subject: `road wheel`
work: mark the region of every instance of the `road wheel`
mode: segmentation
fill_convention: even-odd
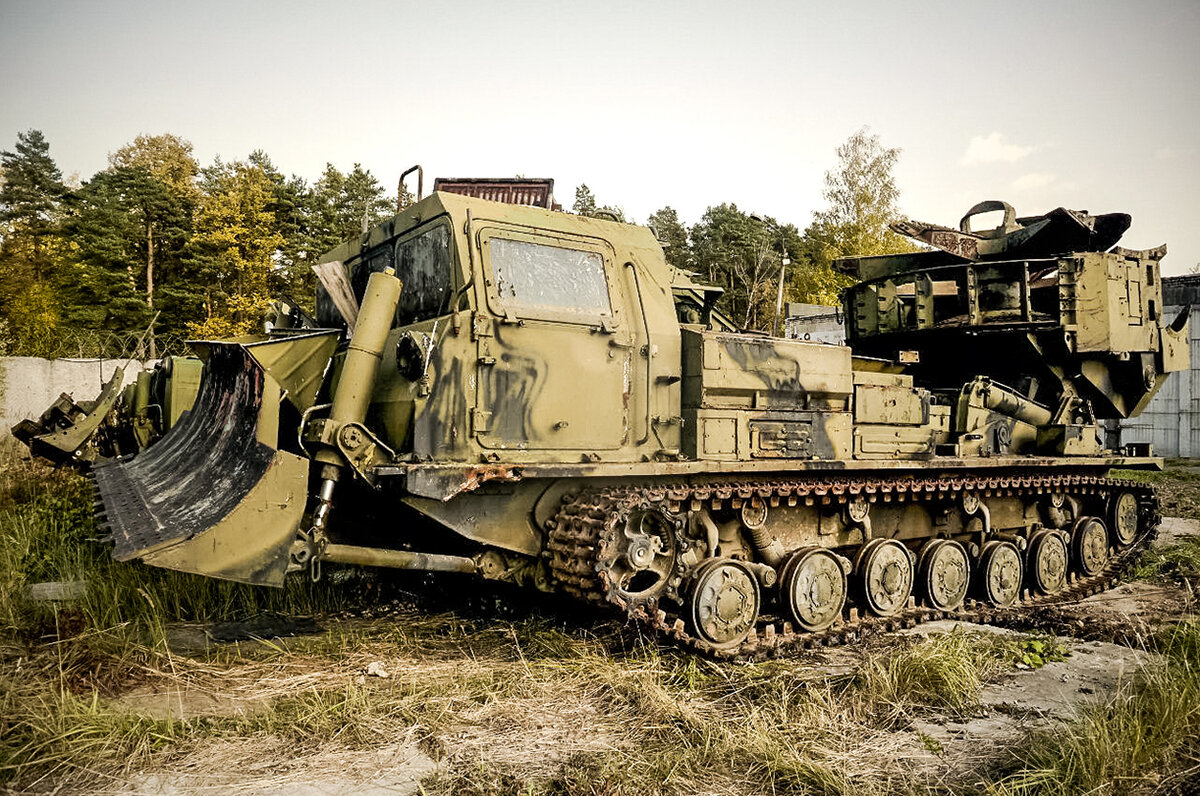
[[[760,596],[756,578],[745,565],[732,559],[712,559],[701,565],[693,579],[689,597],[689,613],[694,632],[716,650],[734,647],[742,642],[754,627],[760,609]]]
[[[1137,536],[1138,524],[1138,508],[1136,496],[1130,492],[1120,492],[1111,502],[1109,513],[1109,521],[1113,544],[1118,547],[1126,547],[1134,542]]]
[[[871,612],[879,616],[892,616],[905,607],[912,591],[914,577],[912,557],[904,545],[897,541],[880,539],[868,543],[859,554],[857,570],[860,595],[864,606]]]
[[[1006,541],[993,541],[986,544],[980,556],[980,595],[986,602],[999,607],[1009,606],[1015,603],[1019,595],[1022,581],[1022,566],[1021,557],[1015,545]]]
[[[950,611],[959,607],[965,599],[969,587],[971,568],[968,554],[962,545],[952,540],[939,539],[928,542],[922,549],[919,558],[918,574],[919,592],[925,604],[938,610]]]
[[[1075,525],[1072,535],[1072,557],[1075,568],[1084,576],[1093,576],[1102,572],[1108,562],[1109,546],[1109,534],[1103,522],[1096,517],[1082,517]]]
[[[1034,589],[1043,594],[1055,594],[1066,587],[1069,562],[1069,556],[1067,544],[1061,532],[1047,529],[1038,532],[1032,538],[1027,555],[1027,563],[1029,579]]]
[[[841,614],[847,597],[847,575],[838,556],[825,548],[810,547],[797,550],[783,566],[779,589],[780,601],[789,616],[799,628],[809,632],[822,630],[830,626]]]

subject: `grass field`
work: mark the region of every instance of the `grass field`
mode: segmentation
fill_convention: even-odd
[[[1200,772],[1200,625],[1194,619],[1165,630],[1147,643],[1159,653],[1107,696],[1052,727],[1014,740],[981,762],[954,767],[940,743],[915,729],[923,721],[965,720],[980,715],[980,694],[986,684],[1070,654],[1052,637],[958,631],[929,637],[883,637],[838,650],[752,664],[717,664],[656,643],[628,628],[565,609],[529,610],[518,601],[509,619],[487,618],[450,596],[425,597],[413,583],[346,569],[317,585],[298,578],[284,590],[252,588],[115,562],[95,537],[86,482],[80,476],[14,462],[0,476],[0,782],[15,792],[118,792],[147,777],[244,768],[266,760],[300,761],[314,777],[343,782],[354,761],[405,744],[431,762],[413,792],[566,794],[761,793],[863,794],[953,792],[1016,794],[1167,793]],[[283,639],[179,647],[178,628],[272,614],[314,616],[322,631]],[[1188,540],[1146,555],[1137,574],[1155,580],[1200,578],[1200,541]],[[44,581],[86,581],[85,597],[62,603],[32,601],[27,586]],[[1200,478],[1156,476],[1165,498],[1200,507]]]

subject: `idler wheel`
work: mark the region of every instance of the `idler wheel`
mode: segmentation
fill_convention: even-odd
[[[789,616],[799,628],[811,632],[828,628],[841,614],[847,597],[847,575],[840,558],[826,548],[808,547],[796,551],[783,566],[779,589],[779,597]]]
[[[723,559],[711,559],[700,567],[693,579],[690,592],[689,611],[692,626],[696,634],[718,650],[739,645],[754,627],[760,609],[760,595],[756,579],[747,567],[737,560]]]
[[[970,581],[971,568],[968,553],[962,545],[952,540],[940,539],[930,541],[924,545],[919,556],[918,579],[920,594],[925,604],[938,610],[949,611],[961,606],[966,597]]]
[[[1133,543],[1136,537],[1138,528],[1138,508],[1136,496],[1130,492],[1121,492],[1112,500],[1109,512],[1109,520],[1113,542],[1116,546],[1125,547]]]
[[[609,599],[625,607],[648,603],[660,597],[666,590],[675,571],[678,549],[675,521],[661,509],[641,505],[630,510],[622,522],[619,518],[603,535],[597,569],[608,589]]]
[[[1044,594],[1054,594],[1066,587],[1068,568],[1068,550],[1062,534],[1052,530],[1042,530],[1034,535],[1029,546],[1027,564],[1032,584],[1037,591]]]
[[[912,558],[904,545],[895,540],[877,539],[867,544],[859,554],[857,570],[859,586],[863,603],[872,613],[881,616],[894,615],[905,607],[912,591],[914,575]]]
[[[1072,552],[1073,564],[1083,576],[1093,576],[1102,572],[1108,560],[1109,534],[1102,521],[1094,517],[1082,517],[1075,525],[1072,535]]]
[[[985,545],[980,558],[980,592],[983,599],[990,604],[1002,607],[1012,605],[1018,598],[1022,581],[1022,563],[1020,554],[1014,544],[1006,541],[992,541]]]

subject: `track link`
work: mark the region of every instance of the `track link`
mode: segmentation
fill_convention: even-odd
[[[1151,540],[1160,518],[1156,492],[1146,485],[1085,472],[1049,474],[1020,472],[1006,475],[856,479],[820,477],[742,482],[691,483],[649,487],[626,486],[588,490],[565,498],[550,527],[546,550],[551,572],[560,590],[587,603],[612,606],[637,624],[663,638],[710,657],[734,660],[758,660],[799,650],[850,643],[869,634],[894,631],[932,620],[950,618],[981,623],[1012,622],[1031,609],[1070,603],[1108,589]],[[1057,492],[1077,496],[1113,493],[1131,491],[1138,500],[1138,535],[1134,543],[1113,553],[1102,571],[1088,578],[1072,574],[1065,589],[1049,596],[1024,590],[1016,604],[1001,608],[970,600],[951,612],[920,606],[911,597],[906,608],[887,618],[862,613],[850,606],[830,628],[815,632],[796,631],[790,623],[762,615],[751,633],[736,647],[719,649],[691,633],[682,615],[669,605],[656,603],[628,604],[611,594],[600,560],[607,523],[632,507],[650,502],[675,512],[704,508],[738,508],[744,500],[763,499],[770,505],[843,505],[862,496],[873,502],[910,502],[953,499],[968,491],[981,496],[1038,496]]]

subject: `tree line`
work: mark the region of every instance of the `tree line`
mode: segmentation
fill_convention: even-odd
[[[864,127],[850,136],[836,151],[837,163],[825,173],[823,195],[828,206],[816,212],[802,232],[795,224],[748,212],[729,202],[707,208],[698,222],[689,227],[682,223],[676,210],[668,205],[652,214],[647,221],[665,245],[665,257],[671,265],[695,274],[699,280],[725,289],[718,307],[745,329],[770,330],[774,323],[781,272],[784,279],[784,301],[831,305],[838,303],[841,290],[854,281],[831,267],[835,258],[912,251],[917,247],[888,227],[902,217],[899,207],[899,190],[892,175],[901,150],[884,147],[879,138]],[[586,184],[577,188],[573,213],[628,221],[621,206],[601,206]]]
[[[139,137],[109,155],[107,167],[80,184],[67,185],[40,130],[19,133],[14,150],[0,152],[0,354],[39,356],[55,334],[72,328],[134,332],[153,324],[154,332],[200,337],[230,336],[259,330],[273,298],[285,298],[311,312],[315,285],[310,266],[327,250],[392,215],[396,201],[370,172],[357,163],[345,174],[330,163],[315,182],[281,172],[261,149],[240,160],[199,165],[190,142],[172,134]],[[729,203],[708,208],[697,224],[687,227],[669,205],[651,215],[647,222],[664,242],[668,262],[726,290],[719,307],[744,328],[771,328],[781,264],[786,256],[785,299],[832,304],[848,280],[830,267],[835,257],[901,250],[906,244],[886,227],[900,215],[892,171],[900,151],[886,148],[864,127],[837,150],[838,162],[824,178],[827,208],[816,213],[805,229],[748,213]],[[599,206],[587,185],[580,185],[573,212],[626,220],[620,208]]]
[[[282,173],[262,150],[236,161],[216,160],[204,168],[194,159],[191,143],[173,134],[139,137],[109,155],[107,167],[79,185],[66,185],[40,130],[18,134],[15,149],[0,153],[0,342],[8,354],[40,355],[57,331],[71,329],[144,330],[157,315],[154,331],[198,337],[229,336],[259,330],[272,298],[285,296],[311,309],[315,286],[310,267],[323,252],[394,213],[394,201],[370,171],[357,164],[346,174],[329,163],[314,184]]]

